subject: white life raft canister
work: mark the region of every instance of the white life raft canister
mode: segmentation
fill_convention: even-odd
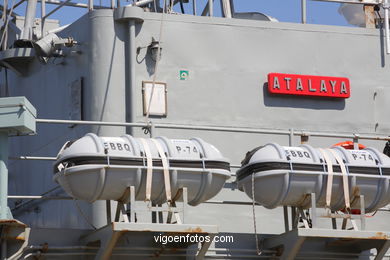
[[[60,184],[68,194],[77,199],[93,202],[97,200],[115,200],[128,202],[130,186],[135,186],[135,200],[145,200],[148,194],[151,201],[157,203],[164,203],[169,195],[175,201],[180,196],[181,188],[186,187],[188,192],[188,203],[194,206],[215,196],[223,187],[227,179],[231,176],[229,163],[214,146],[198,138],[188,140],[170,139],[164,137],[150,138],[135,138],[129,135],[118,137],[100,137],[90,133],[76,141],[66,143],[59,153],[54,168],[55,173],[54,180]]]
[[[363,150],[347,150],[341,147],[335,147],[328,149],[314,148],[308,145],[302,145],[298,147],[283,147],[273,142],[248,153],[237,173],[237,180],[239,188],[252,198],[252,178],[254,178],[253,184],[255,201],[268,208],[274,208],[278,206],[293,206],[306,208],[310,206],[310,194],[315,192],[318,207],[328,207],[334,210],[340,210],[348,206],[355,209],[360,209],[360,195],[364,195],[365,208],[366,212],[372,212],[390,203],[390,158],[373,148],[367,148]]]

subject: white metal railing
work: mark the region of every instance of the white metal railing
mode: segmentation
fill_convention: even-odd
[[[211,131],[249,133],[283,135],[304,137],[306,138],[311,136],[320,137],[343,138],[352,139],[357,142],[359,139],[374,140],[379,140],[386,141],[390,140],[390,136],[379,135],[375,134],[367,134],[335,132],[330,133],[326,132],[302,130],[286,129],[275,129],[257,128],[245,127],[223,126],[192,125],[179,124],[159,123],[150,122],[149,124],[143,123],[115,122],[71,120],[46,119],[36,119],[36,123],[59,124],[90,125],[111,126],[136,127],[147,128],[152,132],[154,128],[169,129],[192,130]]]
[[[94,4],[94,0],[84,0],[86,3],[80,3],[73,0],[21,0],[8,9],[7,8],[11,0],[3,0],[3,6],[6,10],[3,15],[2,19],[2,23],[6,22],[7,13],[11,12],[13,8],[15,8],[26,1],[28,2],[25,15],[26,17],[35,17],[36,7],[37,2],[41,2],[41,31],[43,37],[45,30],[45,20],[54,13],[63,7],[66,6],[85,8],[91,11],[95,9],[108,8],[114,9],[121,6],[121,0],[108,0],[103,1],[109,5],[103,6]],[[386,50],[387,54],[390,54],[390,32],[388,20],[389,16],[389,0],[310,0],[314,1],[355,4],[368,5],[379,5],[384,9],[385,17],[384,22],[385,28]],[[183,12],[184,10],[184,0],[165,0],[166,6],[162,8],[160,6],[160,0],[132,0],[130,5],[144,7],[149,6],[154,12],[161,12],[165,9],[165,12],[171,12],[175,4],[180,4]],[[234,0],[221,0],[220,11],[223,17],[230,18],[234,17]],[[214,0],[205,0],[205,5],[201,14],[203,16],[214,16]],[[301,0],[301,22],[306,24],[307,10],[306,5],[308,0]],[[192,14],[197,15],[198,0],[192,0],[187,3],[192,5]],[[26,19],[25,23],[27,23],[23,31],[24,37],[28,36],[29,31],[26,27],[31,27],[33,19]],[[59,5],[47,14],[46,12],[46,4]],[[4,31],[6,35],[7,28]]]

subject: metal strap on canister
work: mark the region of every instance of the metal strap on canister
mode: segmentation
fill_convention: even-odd
[[[326,207],[330,209],[331,199],[332,194],[333,176],[334,172],[333,171],[333,165],[332,160],[331,160],[327,151],[321,148],[319,148],[319,150],[323,156],[327,166],[327,170],[328,176],[326,194]]]
[[[343,181],[343,186],[345,202],[346,208],[349,213],[351,208],[350,203],[349,188],[348,177],[346,167],[343,161],[337,152],[332,149],[330,149],[328,150],[332,153],[339,165],[341,170]]]
[[[164,182],[166,194],[167,201],[170,202],[172,201],[171,194],[170,176],[169,169],[169,162],[162,147],[159,142],[155,139],[151,139],[152,141],[155,145],[161,158],[163,167],[164,178]]]
[[[139,138],[139,139],[141,142],[146,156],[147,162],[147,167],[146,186],[146,195],[145,199],[146,201],[150,201],[151,199],[152,179],[153,167],[153,162],[151,153],[149,145],[145,139],[143,138]]]

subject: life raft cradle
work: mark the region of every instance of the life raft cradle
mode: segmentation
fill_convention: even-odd
[[[359,215],[353,215],[350,211],[346,211],[346,214],[339,214],[330,210],[330,203],[332,178],[327,182],[326,207],[326,215],[317,215],[317,210],[316,193],[307,194],[311,201],[311,219],[308,219],[308,215],[304,212],[303,208],[291,207],[292,219],[292,229],[289,228],[288,213],[288,207],[284,205],[284,219],[286,232],[279,235],[270,236],[258,243],[256,234],[256,242],[260,255],[262,250],[281,249],[280,259],[287,260],[295,259],[305,241],[312,239],[322,239],[328,242],[331,247],[333,245],[330,241],[334,242],[334,246],[343,245],[345,241],[352,243],[363,250],[367,250],[373,248],[377,248],[377,254],[374,260],[379,260],[383,258],[390,247],[389,232],[365,231],[365,210],[364,195],[354,196],[353,199],[360,199],[360,208]],[[333,176],[335,172],[340,172],[345,176],[349,176],[349,169],[355,173],[368,174],[384,176],[390,176],[390,168],[382,168],[382,164],[376,159],[377,167],[358,167],[350,166],[340,158],[336,160],[339,165],[333,165],[328,153],[334,155],[331,149],[319,149],[324,158],[321,165],[311,165],[295,163],[287,156],[288,163],[278,162],[267,162],[256,165],[248,165],[252,170],[247,171],[245,176],[238,174],[237,180],[241,180],[252,175],[252,192],[255,193],[254,186],[254,178],[256,170],[272,170],[285,169],[293,172],[297,170],[309,170],[318,171],[320,167],[329,176]],[[332,223],[332,229],[322,228],[318,228],[318,217],[331,219]],[[347,209],[350,204],[349,200],[349,194],[348,179],[343,178],[343,190]],[[336,218],[343,218],[341,229],[337,227]],[[351,220],[352,229],[347,229],[347,220]],[[361,230],[359,230],[356,222],[359,218],[361,222]],[[300,218],[305,226],[301,227],[297,226]],[[247,157],[245,164],[248,164],[249,160]],[[256,226],[255,213],[254,215],[254,223]],[[253,205],[256,203],[253,196]]]
[[[358,193],[358,190],[350,191],[349,183],[350,171],[356,176],[362,174],[367,176],[374,175],[382,177],[390,176],[390,168],[382,165],[381,160],[374,157],[375,165],[366,166],[358,165],[351,165],[338,154],[335,149],[318,149],[320,156],[320,163],[306,163],[294,162],[286,150],[286,157],[287,161],[269,161],[263,160],[251,162],[251,158],[256,154],[256,152],[265,146],[255,148],[255,149],[247,154],[246,158],[242,162],[243,166],[237,173],[237,178],[238,182],[243,181],[243,179],[258,172],[269,172],[275,170],[288,170],[292,173],[302,171],[309,171],[322,172],[328,176],[324,192],[326,202],[324,206],[327,213],[317,217],[316,210],[317,205],[316,198],[316,193],[312,192],[308,193],[301,206],[292,206],[292,209],[297,211],[293,222],[293,226],[297,227],[298,218],[301,218],[306,228],[309,228],[309,221],[303,211],[304,208],[312,207],[312,226],[315,227],[317,222],[316,218],[319,217],[331,218],[334,229],[336,229],[336,218],[343,218],[342,230],[346,228],[347,220],[351,220],[352,226],[354,230],[359,230],[354,219],[361,219],[361,230],[365,229],[365,216],[366,209],[364,201],[364,195]],[[331,209],[331,204],[333,177],[336,172],[341,179],[344,198],[344,206],[338,209],[346,214],[338,214],[336,209]],[[351,204],[354,204],[354,210],[351,209]],[[285,215],[287,211],[287,205],[285,205]],[[331,157],[333,157],[333,163]]]
[[[203,156],[201,163],[184,160],[174,160],[170,161],[160,144],[155,139],[151,139],[158,151],[160,158],[158,159],[152,157],[150,147],[144,138],[139,138],[143,147],[144,152],[141,152],[142,158],[133,158],[131,160],[115,157],[111,157],[106,148],[105,151],[106,157],[104,158],[97,156],[84,156],[67,159],[59,162],[55,164],[55,168],[59,171],[64,170],[69,166],[83,165],[88,164],[106,164],[108,169],[113,165],[121,165],[142,166],[147,169],[145,202],[149,202],[147,206],[152,212],[158,212],[162,209],[159,206],[151,205],[151,196],[153,172],[153,167],[163,167],[164,179],[164,186],[167,200],[167,204],[169,213],[166,222],[171,223],[172,219],[172,215],[174,215],[178,224],[182,224],[179,212],[177,209],[176,200],[178,197],[183,196],[183,203],[187,204],[187,189],[183,188],[174,198],[172,198],[170,182],[170,175],[169,170],[171,165],[172,167],[191,168],[201,168],[205,170],[210,167],[230,170],[229,164],[211,161],[205,161]],[[120,212],[125,222],[135,222],[136,216],[131,213],[135,212],[135,205],[130,205],[131,220],[128,219],[125,206],[123,202],[118,202],[117,213],[115,217],[115,221],[119,221],[120,217],[118,214]],[[130,197],[134,196],[135,191],[135,187],[129,187],[129,195]],[[135,203],[135,198],[129,200],[130,204],[136,204]],[[67,142],[62,148],[59,153],[67,146],[71,142]],[[106,207],[110,207],[108,201]]]
[[[165,152],[161,144],[155,139],[149,139],[149,143],[145,138],[138,138],[139,142],[140,153],[138,157],[120,157],[113,155],[109,152],[109,148],[104,146],[104,140],[91,135],[96,140],[100,140],[99,144],[105,147],[103,154],[92,154],[80,153],[75,156],[66,156],[62,159],[60,155],[66,149],[70,147],[74,142],[68,142],[60,149],[58,160],[54,166],[56,173],[63,171],[65,172],[75,166],[92,165],[98,165],[107,170],[120,166],[125,166],[139,167],[145,169],[146,174],[145,201],[147,204],[148,211],[151,211],[154,218],[164,211],[168,211],[167,223],[172,223],[172,217],[175,215],[176,223],[181,224],[182,222],[179,212],[183,212],[184,217],[184,208],[177,208],[176,201],[182,198],[184,205],[188,203],[187,187],[183,187],[172,194],[170,175],[170,171],[180,168],[183,169],[198,169],[205,172],[212,168],[230,171],[230,165],[228,162],[211,160],[200,152],[200,156],[198,160],[191,160],[184,158],[168,158],[168,152]],[[125,222],[135,222],[136,218],[135,213],[135,196],[137,187],[129,185],[123,196],[123,200],[118,201],[117,213],[114,220],[118,222],[121,217]],[[163,177],[163,185],[166,199],[167,209],[162,208],[162,203],[153,203],[151,198],[152,188],[153,170],[162,168]],[[126,206],[125,201],[130,201],[130,221],[126,213]],[[107,201],[107,208],[111,207],[109,201]],[[150,150],[155,150],[154,155]]]

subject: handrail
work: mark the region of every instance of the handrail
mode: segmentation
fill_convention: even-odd
[[[354,133],[336,132],[328,133],[330,132],[310,131],[311,130],[277,129],[255,128],[247,127],[219,126],[174,124],[164,123],[155,123],[151,124],[141,123],[119,122],[95,121],[70,120],[48,119],[36,119],[36,123],[57,124],[91,125],[110,126],[136,127],[147,128],[151,127],[154,128],[169,129],[192,130],[211,131],[249,133],[267,134],[286,135],[290,135],[304,137],[312,136],[319,137],[342,138],[348,138],[356,140],[359,139],[388,141],[390,140],[390,136],[387,136],[375,134],[364,134]]]

